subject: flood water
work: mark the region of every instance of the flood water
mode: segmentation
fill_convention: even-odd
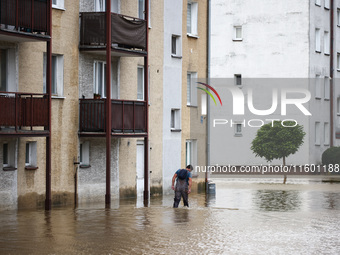
[[[111,209],[105,209],[103,204],[80,205],[76,208],[55,208],[50,212],[38,210],[0,211],[0,254],[340,254],[340,183],[323,183],[319,181],[305,179],[289,180],[287,185],[279,184],[283,180],[235,179],[216,179],[216,195],[190,194],[190,208],[182,208],[172,209],[173,195],[151,198],[149,207],[143,207],[141,201],[125,200],[112,204]]]

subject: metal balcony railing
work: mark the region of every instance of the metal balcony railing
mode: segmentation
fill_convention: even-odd
[[[112,30],[111,33],[112,44],[116,44],[118,47],[122,48],[140,50],[146,50],[146,37],[147,25],[145,21],[140,19],[114,13],[111,13]],[[102,46],[106,45],[106,27],[105,12],[84,12],[80,14],[80,46]]]
[[[43,94],[19,93],[13,93],[7,92],[0,94],[0,127],[6,127],[15,128],[15,130],[21,129],[23,127],[29,127],[32,131],[34,127],[44,127],[45,129],[49,129],[48,106],[48,99],[47,95]]]
[[[143,101],[119,100],[111,100],[112,110],[111,118],[112,128],[111,133],[146,133],[146,103]],[[106,109],[105,105],[106,99],[80,99],[80,115],[79,132],[106,132]]]
[[[0,0],[0,22],[2,26],[1,28],[5,28],[10,30],[19,31],[30,33],[40,33],[48,35],[49,31],[49,19],[50,11],[47,0]]]

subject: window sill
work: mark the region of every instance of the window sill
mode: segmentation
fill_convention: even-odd
[[[321,5],[316,3],[315,2],[315,6],[321,7]]]
[[[324,9],[329,11],[331,9],[328,7],[324,7]]]
[[[179,59],[182,59],[182,56],[177,55],[173,54],[171,54],[171,57]]]
[[[37,167],[31,166],[27,166],[26,165],[25,170],[36,170],[39,168]]]
[[[329,56],[330,56],[330,53],[324,53],[324,55]]]
[[[234,134],[234,137],[242,137],[244,135],[240,134]]]
[[[330,101],[330,98],[324,98],[325,101]]]
[[[240,42],[244,40],[241,38],[239,39],[235,39],[234,37],[233,41],[238,42]]]
[[[57,9],[58,10],[65,11],[67,10],[63,7],[61,7],[54,5],[52,5],[52,9]]]
[[[198,35],[194,35],[194,34],[187,33],[187,37],[198,39],[200,37]]]
[[[340,69],[337,69],[337,72],[340,72]]]
[[[66,97],[62,96],[51,96],[51,99],[66,99]]]
[[[316,53],[321,54],[321,51],[317,50],[315,50]]]
[[[315,143],[315,146],[320,146],[320,144]]]
[[[171,132],[181,132],[181,129],[179,129],[171,128]]]
[[[198,106],[197,105],[193,105],[187,104],[187,107],[198,108]]]
[[[84,165],[80,165],[79,168],[84,168],[84,169],[92,167],[90,166],[92,165],[88,165],[82,164]]]
[[[3,167],[3,171],[14,171],[18,169],[14,167]]]
[[[329,143],[325,143],[324,146],[329,146]]]
[[[321,97],[315,97],[316,100],[321,100]]]

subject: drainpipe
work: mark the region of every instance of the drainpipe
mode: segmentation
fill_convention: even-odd
[[[334,95],[334,87],[333,89],[334,84],[333,80],[334,74],[334,0],[331,0],[330,3],[330,29],[331,27],[330,36],[330,86],[330,147],[334,147],[334,115],[333,117],[334,111],[334,105],[333,107],[334,101],[333,99]]]
[[[111,200],[111,40],[111,1],[107,0],[106,3],[106,185],[105,204],[106,208],[110,208]]]
[[[149,123],[148,108],[149,108],[148,104],[149,100],[148,89],[148,67],[149,69],[148,60],[148,27],[149,11],[148,6],[149,8],[149,0],[145,0],[145,11],[146,33],[146,49],[147,54],[144,58],[144,92],[145,108],[146,130],[146,136],[144,139],[144,196],[143,194],[144,202],[144,206],[148,207],[149,197],[149,145],[148,141],[149,133]]]
[[[211,54],[210,49],[211,39],[210,35],[211,27],[211,0],[208,0],[207,15],[208,24],[207,25],[207,80],[208,85],[210,82],[210,56]],[[211,98],[207,97],[207,121],[206,126],[207,134],[206,155],[206,160],[207,166],[210,166],[210,99]],[[208,188],[209,174],[207,170],[205,174],[206,190],[206,194],[208,194]]]
[[[46,88],[46,92],[48,96],[48,134],[46,138],[46,182],[45,187],[46,185],[45,204],[45,210],[51,210],[51,126],[52,128],[51,121],[51,82],[52,48],[52,0],[49,0],[47,9],[48,17],[47,24],[48,22],[48,30],[50,38],[47,42],[46,50],[47,52],[47,59]]]

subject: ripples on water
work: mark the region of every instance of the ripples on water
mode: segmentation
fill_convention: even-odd
[[[70,208],[54,208],[50,213],[40,210],[0,211],[0,254],[340,254],[340,231],[340,188],[340,184],[305,183],[298,182],[286,185],[252,181],[218,180],[216,182],[216,195],[206,197],[204,194],[191,194],[190,199],[190,208],[172,209],[173,196],[167,196],[151,199],[149,207],[138,207],[135,200],[123,200],[108,209],[103,208],[103,204],[81,205],[76,209]]]

